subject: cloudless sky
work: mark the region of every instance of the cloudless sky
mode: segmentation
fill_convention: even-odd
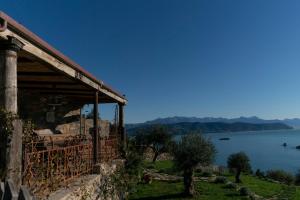
[[[175,116],[218,117],[258,116],[267,119],[300,117],[300,1],[264,0],[191,0],[187,1],[181,0],[109,0],[105,1],[53,0],[0,0],[0,9],[15,19],[109,85],[125,94],[129,101],[126,107],[126,123],[141,122],[159,117]],[[111,119],[113,115],[112,106],[102,106],[103,116]]]

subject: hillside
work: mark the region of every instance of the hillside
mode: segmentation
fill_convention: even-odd
[[[186,134],[190,132],[210,133],[225,132],[229,132],[250,131],[274,130],[276,130],[292,129],[292,127],[282,123],[276,123],[256,124],[240,122],[231,123],[215,122],[199,123],[201,122],[180,122],[182,123],[168,124],[164,124],[163,126],[167,127],[171,134],[176,135]],[[134,135],[139,132],[145,130],[146,130],[154,124],[141,124],[141,125],[134,127],[127,127],[127,133],[130,135]]]

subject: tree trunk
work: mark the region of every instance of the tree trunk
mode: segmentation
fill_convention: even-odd
[[[154,163],[156,160],[159,154],[158,152],[154,152],[154,156],[152,162]]]
[[[195,191],[194,186],[193,173],[193,169],[187,169],[185,170],[184,171],[184,188],[185,186],[184,194],[188,196],[193,196]]]
[[[238,169],[237,170],[235,178],[235,182],[237,183],[241,183],[240,177],[241,171],[242,170]]]

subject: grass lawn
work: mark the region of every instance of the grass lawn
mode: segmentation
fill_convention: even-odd
[[[156,161],[155,163],[149,162],[144,162],[144,165],[146,168],[153,169],[157,170],[159,173],[174,174],[176,174],[176,171],[174,169],[174,163],[170,160],[167,160],[163,161]]]
[[[240,184],[240,185],[248,187],[250,190],[254,192],[258,195],[265,197],[271,197],[275,195],[280,193],[283,190],[289,187],[290,186],[273,183],[269,182],[256,178],[258,177],[255,177],[247,175],[241,175],[242,184]],[[234,176],[228,176],[228,179],[233,182],[234,182]]]
[[[253,192],[265,198],[275,197],[275,195],[279,199],[300,200],[300,188],[295,186],[287,186],[287,185],[269,182],[250,175],[241,175],[242,182],[241,186],[244,186],[248,188]],[[138,185],[136,192],[130,196],[130,199],[150,200],[151,199],[155,200],[158,199],[186,199],[180,194],[183,190],[183,182],[170,182],[154,181],[150,184],[142,184]],[[238,192],[233,189],[225,188],[225,184],[220,184],[210,183],[201,181],[196,183],[196,190],[198,193],[193,199],[213,200],[240,199],[247,199],[244,197],[240,196]],[[158,161],[154,164],[150,163],[145,163],[145,166],[156,170],[160,172],[166,173],[170,171],[174,173],[172,161]],[[228,180],[234,182],[234,175],[227,175]]]
[[[173,183],[157,181],[154,181],[150,184],[140,184],[137,188],[136,193],[132,194],[129,199],[134,200],[158,200],[167,199],[172,200],[172,199],[176,200],[181,199],[191,199],[182,197],[183,186],[182,182]],[[238,200],[247,199],[240,196],[236,191],[229,189],[225,189],[223,185],[218,184],[214,184],[203,182],[198,182],[196,185],[196,189],[198,193],[193,199],[212,200]]]

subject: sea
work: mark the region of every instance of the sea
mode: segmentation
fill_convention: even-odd
[[[300,144],[300,130],[286,130],[264,131],[238,132],[215,133],[211,133],[203,134],[212,141],[216,148],[217,152],[214,164],[222,166],[227,166],[227,159],[230,154],[235,153],[242,151],[246,153],[250,159],[251,166],[254,172],[258,169],[263,171],[272,170],[277,170],[279,169],[287,171],[294,174],[300,170],[300,150],[295,148]],[[229,140],[220,140],[220,138],[229,138]],[[181,136],[177,136],[176,139],[180,139]],[[286,142],[286,146],[282,145]]]

